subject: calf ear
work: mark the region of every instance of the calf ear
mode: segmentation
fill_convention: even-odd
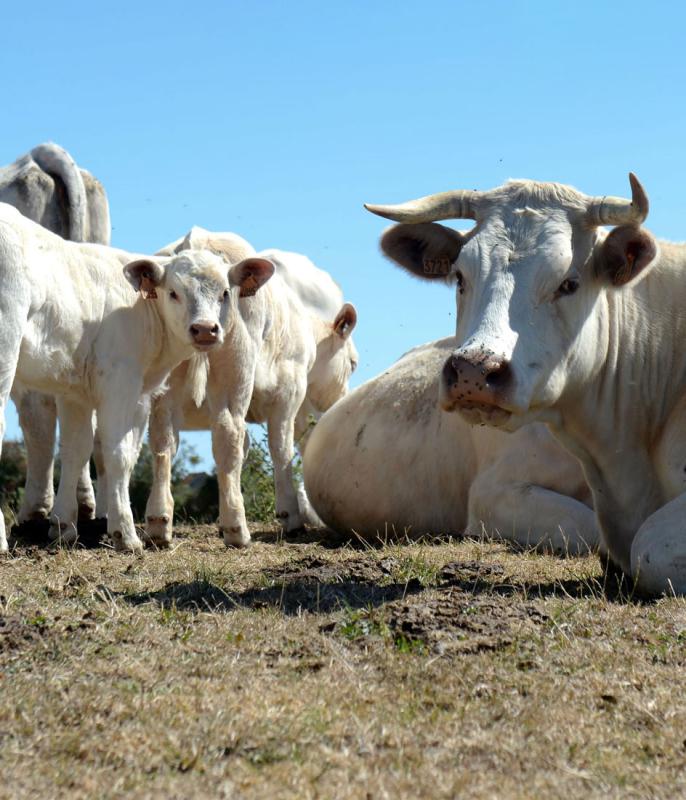
[[[240,297],[249,297],[255,295],[258,290],[272,277],[275,268],[271,261],[263,258],[251,257],[243,260],[231,267],[229,271],[229,281],[231,285],[240,287]]]
[[[599,275],[614,286],[619,287],[624,285],[640,274],[655,258],[657,254],[657,245],[653,235],[641,228],[633,226],[619,226],[611,231],[604,240],[597,263],[597,271]]]
[[[337,314],[332,326],[335,333],[343,340],[347,339],[351,334],[357,322],[357,313],[355,307],[349,303],[345,303]]]
[[[430,280],[447,278],[465,240],[464,235],[448,227],[434,223],[418,223],[416,224],[398,224],[387,230],[382,236],[380,244],[384,254],[415,276]]]
[[[127,279],[137,291],[141,291],[144,295],[146,299],[156,298],[156,287],[158,287],[164,278],[164,267],[155,261],[148,259],[140,259],[128,263],[124,268],[124,273]]]

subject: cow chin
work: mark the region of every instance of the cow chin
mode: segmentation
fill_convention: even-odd
[[[208,352],[212,350],[219,344],[219,340],[215,340],[211,342],[200,342],[196,341],[190,342],[195,350],[202,353]]]
[[[469,405],[455,405],[451,410],[458,411],[465,421],[472,425],[488,425],[492,427],[501,428],[506,427],[513,417],[512,413],[500,407],[491,405],[481,404],[471,404]]]

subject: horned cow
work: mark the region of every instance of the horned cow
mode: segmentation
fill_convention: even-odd
[[[600,528],[602,553],[647,593],[686,593],[686,349],[683,277],[686,266],[686,245],[657,240],[642,225],[648,213],[648,198],[637,178],[631,173],[632,198],[590,197],[566,185],[515,180],[491,191],[452,191],[396,206],[370,206],[371,211],[401,223],[385,233],[381,245],[388,255],[415,275],[458,283],[457,345],[442,369],[441,392],[444,409],[459,411],[466,419],[512,431],[531,421],[545,421],[558,439],[581,460],[593,497]],[[477,225],[465,235],[435,223],[447,219],[472,219]]]

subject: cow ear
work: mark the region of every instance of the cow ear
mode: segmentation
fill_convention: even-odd
[[[355,307],[349,303],[345,303],[337,314],[332,326],[335,333],[343,340],[347,339],[351,334],[357,322],[357,313]]]
[[[465,239],[464,235],[448,227],[434,223],[418,223],[416,224],[398,224],[387,230],[382,236],[380,244],[384,254],[415,276],[425,279],[447,279],[458,256]]]
[[[240,287],[240,297],[248,297],[252,296],[272,277],[275,268],[271,261],[263,258],[251,257],[243,260],[231,267],[229,271],[229,281],[231,285]]]
[[[161,283],[164,277],[164,266],[155,261],[148,259],[138,259],[127,264],[124,268],[124,273],[127,279],[137,291],[141,291],[147,300],[157,298],[156,289]]]
[[[657,254],[657,244],[653,236],[648,232],[641,228],[633,226],[620,226],[615,228],[608,234],[603,243],[597,264],[598,275],[617,288],[621,287],[637,277],[655,258]]]

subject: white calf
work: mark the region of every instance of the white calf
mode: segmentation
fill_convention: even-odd
[[[269,251],[261,254],[275,264],[276,273],[254,299],[252,306],[239,307],[239,314],[233,318],[223,346],[209,356],[206,366],[195,359],[178,367],[170,377],[169,390],[154,402],[150,425],[150,441],[154,456],[154,483],[146,510],[147,536],[161,546],[171,541],[173,508],[170,485],[171,461],[177,446],[179,429],[211,429],[220,490],[219,526],[227,545],[244,546],[250,541],[240,489],[240,481],[246,421],[267,423],[269,448],[274,468],[277,516],[287,531],[302,527],[302,511],[293,484],[294,433],[300,439],[308,430],[308,413],[318,416],[347,390],[347,382],[357,358],[350,336],[357,317],[352,305],[340,304],[327,322],[310,309],[314,307],[326,314],[332,301],[325,301],[329,278],[318,280],[317,274],[326,275],[312,265],[298,276],[309,288],[309,303],[303,303],[290,284],[299,280],[288,273],[291,254]],[[232,234],[214,234],[195,227],[188,236],[165,248],[164,252],[182,252],[185,246],[202,246],[221,254],[229,264],[254,252],[246,241]],[[206,377],[206,392],[199,392],[198,372]]]
[[[209,351],[223,342],[223,329],[236,309],[239,292],[262,281],[272,268],[264,259],[246,259],[230,269],[212,253],[192,252],[170,259],[139,258],[104,246],[67,242],[22,216],[11,206],[0,203],[0,351],[5,356],[0,371],[0,436],[4,433],[4,410],[15,378],[24,388],[57,395],[62,428],[61,447],[62,475],[52,515],[54,537],[74,538],[77,513],[76,485],[92,450],[92,414],[96,408],[108,481],[108,528],[117,549],[139,550],[141,543],[135,531],[128,498],[128,483],[148,413],[150,394],[163,382],[171,369],[196,351]],[[7,550],[4,523],[0,518],[0,550]]]

